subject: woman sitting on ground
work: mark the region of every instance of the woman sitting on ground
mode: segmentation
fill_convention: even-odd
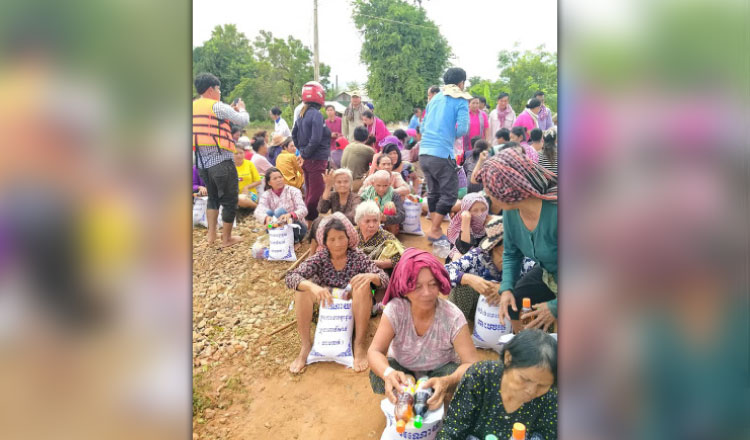
[[[463,165],[467,178],[471,176],[479,160],[480,155],[483,151],[487,151],[490,147],[486,140],[478,139],[472,146],[472,150],[467,154]],[[477,184],[468,182],[467,192],[468,194],[480,192],[483,188],[481,184]]]
[[[364,180],[358,194],[363,195],[366,190],[373,185],[375,173],[380,170],[383,170],[388,172],[390,176],[390,184],[394,191],[401,196],[405,196],[409,194],[410,190],[400,173],[392,171],[393,166],[393,162],[389,155],[380,155],[375,162],[378,169],[370,175]]]
[[[377,159],[382,155],[389,155],[392,163],[392,171],[402,173],[403,169],[402,156],[401,151],[404,150],[404,145],[400,139],[393,135],[390,135],[383,139],[378,145],[380,152],[375,154],[370,168],[369,175],[377,171]]]
[[[471,338],[467,323],[463,315],[455,305],[439,296],[450,292],[450,284],[444,266],[429,252],[409,247],[404,254],[395,269],[383,301],[385,309],[375,335],[368,351],[368,359],[371,367],[370,378],[373,392],[385,395],[392,403],[397,402],[394,390],[398,391],[407,384],[407,375],[425,375],[430,378],[426,385],[434,388],[434,394],[427,402],[430,409],[436,409],[447,399],[445,395],[455,389],[466,370],[479,359]]]
[[[387,271],[387,272],[393,269],[399,261],[404,251],[404,247],[394,235],[381,227],[381,211],[377,204],[373,201],[365,201],[357,206],[355,217],[356,229],[358,233],[359,243],[358,248],[371,258],[378,267]]]
[[[362,200],[372,200],[377,203],[382,214],[381,221],[386,229],[394,235],[399,234],[400,226],[405,221],[405,211],[402,198],[390,185],[391,180],[388,171],[384,170],[378,170],[373,176],[373,184],[365,188],[361,195]],[[396,213],[385,213],[386,209],[392,203]],[[386,155],[383,160],[389,160]]]
[[[345,168],[340,168],[336,170],[327,170],[324,175],[325,189],[318,205],[318,210],[320,214],[325,214],[330,211],[335,212],[341,212],[354,224],[355,211],[357,206],[361,201],[360,196],[352,192],[352,187],[353,177],[351,171]]]
[[[355,330],[354,343],[354,370],[360,372],[368,368],[366,337],[374,301],[371,286],[380,287],[388,285],[389,276],[379,268],[361,251],[357,249],[358,236],[353,226],[343,214],[335,213],[321,221],[318,231],[317,240],[321,245],[315,253],[286,275],[286,287],[296,291],[294,300],[296,311],[297,327],[301,342],[300,353],[290,366],[291,373],[299,373],[303,369],[312,346],[310,334],[314,303],[332,304],[332,296],[329,288],[344,288],[350,283],[352,287],[352,307]]]
[[[557,357],[557,340],[539,329],[522,331],[503,347],[499,360],[477,362],[468,369],[450,404],[441,429],[435,440],[464,440],[471,436],[482,439],[491,434],[500,439],[511,438],[514,423],[523,423],[526,429],[526,439],[557,439],[557,433]]]
[[[345,168],[341,168],[334,170],[326,170],[324,177],[325,188],[321,197],[318,203],[318,210],[319,214],[326,214],[329,212],[342,212],[354,225],[355,210],[361,201],[360,196],[352,192],[352,184],[353,180],[351,171]],[[312,222],[308,237],[310,241],[312,249],[317,249],[318,245],[316,238],[319,224],[325,217],[319,217]]]
[[[304,174],[301,165],[303,159],[296,155],[296,147],[291,137],[288,137],[280,144],[281,148],[281,152],[276,159],[277,168],[279,169],[284,177],[284,181],[289,185],[301,190],[304,183]]]
[[[467,320],[474,321],[474,317],[478,300],[480,294],[485,296],[490,305],[498,305],[500,300],[499,287],[502,280],[503,254],[503,235],[502,216],[490,216],[485,227],[486,235],[477,246],[471,249],[464,255],[446,265],[452,288],[449,299],[463,312]],[[534,265],[533,259],[524,259],[523,266],[521,270],[522,275],[529,271]]]
[[[240,146],[236,146],[236,150],[234,154],[234,162],[237,170],[239,191],[238,196],[238,206],[241,208],[255,209],[259,199],[257,189],[263,182],[261,177],[254,165],[251,161],[245,159],[245,152],[244,148]]]
[[[456,260],[473,248],[479,245],[480,241],[486,236],[485,226],[487,219],[489,206],[485,198],[480,193],[469,193],[462,199],[459,212],[453,216],[447,230],[447,234],[448,240],[453,247],[448,257],[451,260]]]
[[[266,181],[270,187],[263,194],[254,213],[256,220],[265,226],[271,222],[273,217],[269,212],[275,213],[279,210],[283,210],[286,212],[278,217],[278,221],[284,223],[291,219],[293,223],[299,226],[299,228],[293,228],[294,234],[294,242],[297,243],[305,236],[307,229],[304,218],[307,213],[306,205],[304,203],[301,192],[296,188],[285,183],[283,176],[277,168],[271,167],[266,173]]]

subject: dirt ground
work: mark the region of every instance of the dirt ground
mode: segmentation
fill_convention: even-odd
[[[251,216],[239,216],[237,230],[245,241],[229,249],[221,250],[206,244],[206,229],[195,228],[193,234],[193,439],[379,439],[385,427],[385,418],[380,409],[381,396],[372,392],[369,383],[369,370],[359,374],[336,363],[318,363],[307,366],[302,375],[292,375],[287,368],[299,351],[299,341],[294,324],[269,336],[295,320],[294,311],[289,309],[292,295],[281,278],[292,263],[257,260],[252,257],[251,248],[256,238],[264,232]],[[407,246],[431,250],[426,238],[401,234],[399,238]],[[497,359],[497,353],[479,349],[482,359]],[[380,318],[371,319],[368,338],[372,338]],[[309,248],[305,242],[297,251],[298,258]],[[423,229],[428,224],[423,216]]]

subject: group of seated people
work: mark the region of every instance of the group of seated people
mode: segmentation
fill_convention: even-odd
[[[395,402],[395,391],[407,382],[407,376],[429,376],[428,385],[436,391],[428,403],[432,410],[446,403],[447,411],[438,439],[464,439],[471,435],[481,439],[488,434],[509,437],[514,422],[525,423],[528,433],[543,438],[556,438],[557,412],[556,369],[556,339],[545,332],[555,328],[557,312],[557,176],[529,158],[521,147],[504,148],[491,158],[484,151],[471,178],[484,186],[482,192],[468,193],[460,202],[459,212],[452,217],[447,233],[453,249],[445,262],[429,252],[413,248],[406,249],[388,229],[387,217],[382,212],[382,203],[401,199],[393,186],[393,171],[384,168],[373,173],[373,186],[364,186],[358,195],[352,191],[350,171],[342,169],[326,173],[326,197],[320,201],[320,213],[334,212],[316,224],[314,247],[317,251],[286,276],[287,287],[295,291],[297,328],[302,342],[299,355],[290,366],[292,373],[302,372],[312,345],[310,334],[314,305],[331,301],[330,288],[342,288],[351,283],[354,326],[354,371],[370,370],[371,389]],[[481,361],[471,338],[471,327],[480,294],[490,304],[499,306],[500,321],[521,319],[529,322],[503,349],[497,361]],[[378,304],[384,306],[376,334],[368,345],[366,339],[368,321],[376,312]],[[520,314],[521,299],[530,297],[534,310]]]

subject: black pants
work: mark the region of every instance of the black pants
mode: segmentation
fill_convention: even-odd
[[[444,158],[428,155],[419,155],[419,164],[424,173],[428,188],[428,208],[431,213],[437,213],[444,216],[450,212],[458,198],[458,179],[457,170],[458,168],[454,159]]]
[[[522,299],[526,297],[530,298],[532,305],[550,301],[557,297],[542,280],[543,269],[538,264],[522,277],[516,284],[513,292],[518,312],[514,312],[511,308],[508,309],[512,320],[518,319],[522,305]]]
[[[222,216],[223,223],[233,223],[237,212],[238,196],[239,191],[237,170],[233,161],[224,161],[207,169],[199,169],[200,176],[206,184],[208,196],[207,209],[212,210],[218,210],[220,205],[223,207]]]

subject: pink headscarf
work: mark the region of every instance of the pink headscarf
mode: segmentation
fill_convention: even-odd
[[[459,236],[461,231],[461,216],[462,212],[470,210],[474,203],[483,203],[487,209],[484,214],[476,217],[472,216],[471,223],[471,231],[474,235],[479,236],[485,235],[485,221],[488,214],[489,206],[484,196],[479,193],[469,193],[462,200],[460,211],[452,218],[448,228],[447,235],[450,242],[455,245],[455,243]]]
[[[324,237],[324,229],[327,224],[334,219],[338,219],[344,224],[349,242],[349,249],[355,249],[359,242],[359,236],[354,227],[345,215],[340,212],[336,212],[320,221],[316,234],[316,240],[318,243],[318,247],[315,251],[319,251],[325,248]]]
[[[408,248],[403,254],[399,262],[396,266],[390,279],[382,304],[385,305],[392,299],[397,298],[403,298],[407,293],[415,290],[417,279],[419,272],[422,268],[429,268],[439,285],[440,292],[447,296],[450,293],[451,287],[447,270],[443,264],[439,262],[437,258],[430,253],[416,248]]]

